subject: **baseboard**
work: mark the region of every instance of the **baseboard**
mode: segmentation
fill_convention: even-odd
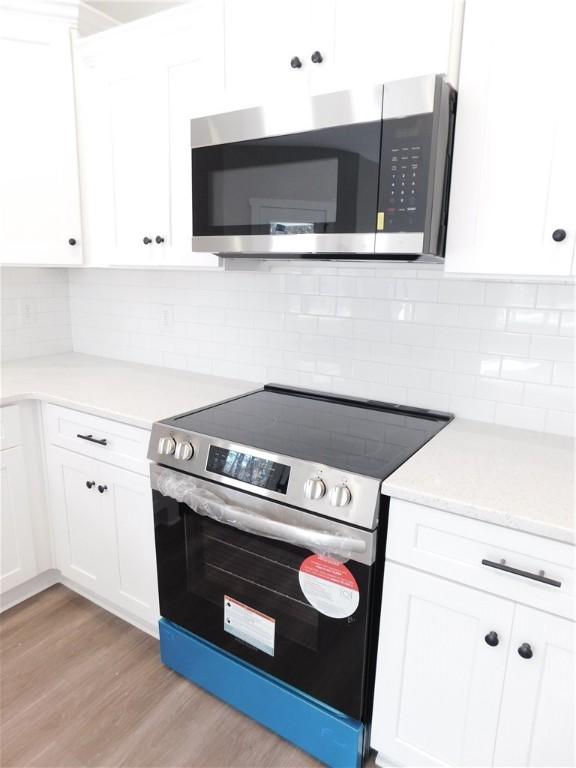
[[[0,596],[0,613],[5,611],[45,590],[61,581],[60,571],[54,569],[50,569],[15,587],[7,591]]]
[[[7,610],[56,584],[60,583],[100,607],[155,638],[159,638],[159,631],[157,623],[152,624],[136,617],[102,598],[89,590],[62,576],[61,572],[56,569],[50,569],[15,587],[0,596],[0,613]]]

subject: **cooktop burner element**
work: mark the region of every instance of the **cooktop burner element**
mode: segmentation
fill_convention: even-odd
[[[318,514],[372,530],[378,523],[378,503],[381,482],[451,421],[450,414],[273,385],[268,385],[263,389],[201,409],[167,419],[154,425],[148,457],[157,463],[278,501]]]
[[[236,442],[266,451],[287,455],[314,462],[320,461],[343,470],[382,479],[399,467],[402,463],[448,423],[450,417],[444,414],[406,409],[391,405],[331,398],[306,392],[293,394],[287,389],[266,388],[257,392],[169,420],[177,429],[187,430]]]

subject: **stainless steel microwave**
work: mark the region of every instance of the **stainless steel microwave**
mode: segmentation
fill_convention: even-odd
[[[265,106],[191,120],[193,227],[192,249],[233,257],[383,258],[440,260],[444,254],[456,97],[455,92],[441,75],[432,75],[375,86],[303,98],[287,98]]]

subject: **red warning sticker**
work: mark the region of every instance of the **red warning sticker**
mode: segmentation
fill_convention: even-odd
[[[352,573],[345,565],[330,557],[318,555],[311,555],[302,562],[299,571],[299,582],[303,593],[312,606],[324,615],[335,618],[344,618],[353,614],[359,603],[359,590],[358,585]]]

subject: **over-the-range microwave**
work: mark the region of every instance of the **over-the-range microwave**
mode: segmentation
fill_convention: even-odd
[[[193,225],[192,250],[217,253],[223,256],[277,258],[441,259],[444,252],[456,100],[455,90],[439,75],[429,75],[355,90],[273,101],[267,106],[202,117],[191,121]]]

